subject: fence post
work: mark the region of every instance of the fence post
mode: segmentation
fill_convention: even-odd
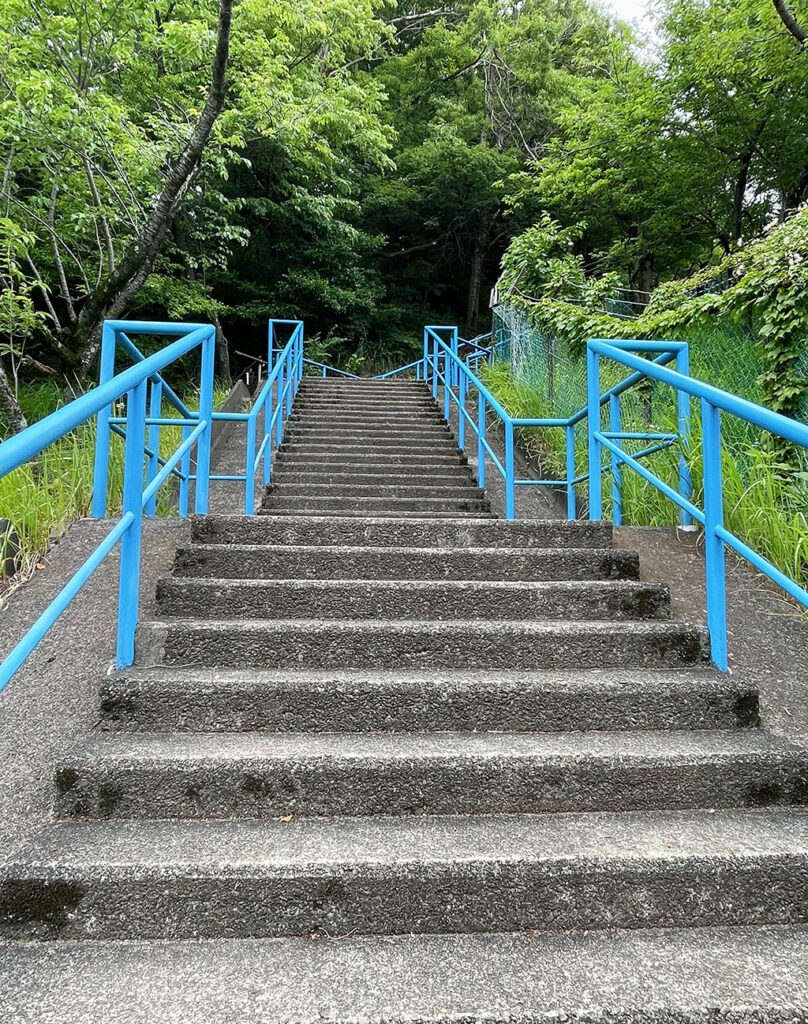
[[[438,385],[438,345],[437,338],[433,335],[432,342],[433,355],[432,364],[432,390],[433,398],[437,403]]]
[[[456,361],[459,359],[459,332],[457,327],[451,328],[450,345],[451,352],[455,359],[451,361],[451,371],[450,378],[453,385],[458,383],[460,371]]]
[[[445,349],[444,354],[444,380],[443,378],[444,392],[443,396],[444,402],[444,419],[449,423],[450,415],[450,383],[453,379],[454,365],[450,357],[450,351]]]
[[[565,434],[567,494],[567,518],[571,520],[576,518],[576,496],[574,480],[575,480],[575,460],[574,437],[574,425],[568,424],[565,428]]]
[[[515,487],[514,464],[514,428],[512,420],[508,418],[505,422],[505,509],[506,519],[511,520],[515,519]]]
[[[134,640],[138,617],[142,524],[143,467],[147,385],[145,380],[127,393],[125,454],[124,460],[123,502],[122,514],[132,514],[133,520],[121,537],[116,665],[120,669],[130,666],[134,660]]]
[[[720,411],[705,399],[701,399],[703,456],[705,564],[708,627],[710,635],[711,655],[714,665],[721,671],[726,671],[728,667],[724,541],[717,535],[716,529],[723,526],[723,490]]]
[[[600,444],[595,437],[600,428],[600,401],[599,356],[587,345],[587,403],[588,413],[587,420],[588,444],[589,520],[602,520],[602,481],[601,477],[602,467],[601,462],[602,456]]]
[[[689,500],[692,496],[692,480],[687,458],[691,448],[691,402],[690,395],[681,389],[677,389],[677,424],[680,441],[679,468],[679,487],[681,495]],[[689,355],[689,347],[685,345],[677,351],[676,360],[676,368],[679,373],[685,376],[690,376]],[[692,524],[692,518],[686,510],[680,508],[680,525],[685,526]]]
[[[147,456],[146,485],[150,484],[159,471],[160,424],[150,424],[147,431],[148,441],[148,447],[152,454]],[[163,390],[162,381],[158,379],[152,379],[150,389],[149,418],[160,418],[162,411],[162,402]],[[156,502],[157,498],[156,494],[151,497],[145,507],[144,511],[147,516],[154,516],[156,512]]]
[[[275,407],[277,410],[277,415],[275,423],[276,441],[276,447],[280,447],[282,442],[283,428],[283,405],[284,367],[283,363],[280,363],[278,373],[276,380]],[[271,409],[267,414],[265,402],[265,417],[269,415],[271,424],[271,417],[275,414],[275,409]],[[272,428],[265,425],[265,433]]]
[[[212,326],[209,334],[202,342],[201,348],[202,352],[199,409],[200,421],[206,421],[206,426],[197,443],[196,480],[194,509],[196,514],[206,514],[208,510],[212,427],[215,342],[215,330]]]
[[[623,476],[622,465],[618,457],[612,453],[611,458],[612,494],[612,517],[613,525],[622,525],[622,496]],[[615,433],[621,432],[621,418],[620,395],[610,394],[609,399],[609,408],[610,432]],[[622,448],[622,441],[613,438],[613,442],[617,447]]]
[[[94,480],[91,513],[93,518],[103,518],[106,513],[106,505],[109,470],[110,442],[110,426],[109,422],[112,405],[99,411],[97,415],[96,438],[94,461]],[[104,322],[102,329],[102,338],[99,374],[99,385],[104,384],[114,376],[114,369],[116,342],[115,331],[110,323]]]

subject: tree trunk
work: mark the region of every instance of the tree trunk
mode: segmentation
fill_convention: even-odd
[[[215,374],[218,379],[227,382],[231,382],[232,380],[229,345],[228,341],[225,335],[218,316],[214,320],[216,330],[215,349]]]
[[[67,346],[77,353],[78,370],[87,373],[100,343],[103,319],[121,317],[146,279],[207,144],[214,124],[224,104],[233,0],[219,0],[217,40],[210,86],[203,110],[186,144],[171,168],[153,209],[139,237],[132,242],[124,253],[116,269],[89,295],[75,323],[64,340]]]
[[[0,411],[7,426],[14,433],[18,433],[27,427],[28,423],[20,407],[2,362],[0,360]]]
[[[472,335],[475,331],[479,317],[480,293],[483,266],[488,246],[490,234],[490,224],[487,218],[482,218],[475,239],[470,271],[465,322]]]

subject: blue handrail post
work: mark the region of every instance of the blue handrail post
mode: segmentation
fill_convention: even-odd
[[[148,428],[148,447],[150,452],[147,456],[146,485],[150,484],[159,471],[160,423],[151,423]],[[162,412],[163,387],[161,378],[152,378],[150,385],[149,414],[150,419],[160,419]],[[154,516],[156,512],[156,493],[147,501],[144,511],[147,516]]]
[[[457,361],[459,349],[459,334],[457,326],[450,329],[451,330],[449,347],[454,357],[451,364],[450,373],[452,385],[458,384],[459,380],[460,372]]]
[[[246,423],[245,484],[245,515],[254,515],[255,495],[255,463],[257,412],[251,412]],[[265,416],[267,415],[265,406]]]
[[[612,491],[612,520],[615,525],[622,525],[622,511],[623,507],[622,492],[623,481],[622,466],[619,458],[612,456],[611,461]],[[610,432],[616,434],[621,432],[621,417],[620,396],[616,394],[610,394],[609,401]],[[612,441],[617,447],[622,449],[622,441],[616,438]]]
[[[511,520],[515,518],[515,483],[514,460],[514,428],[513,421],[509,418],[504,422],[505,434],[505,518]]]
[[[588,450],[589,520],[602,520],[602,485],[601,474],[602,470],[600,445],[595,435],[600,428],[600,400],[599,355],[588,346],[587,351],[587,408]]]
[[[574,425],[568,423],[565,428],[566,479],[567,507],[567,518],[571,520],[576,519],[576,495],[574,482],[575,478],[575,444]]]
[[[121,538],[116,664],[119,669],[130,666],[134,659],[134,640],[138,617],[141,545],[142,535],[143,454],[145,441],[146,383],[144,379],[127,393],[125,454],[124,459],[123,514],[134,517]]]
[[[486,417],[485,396],[481,390],[478,390],[478,418],[477,427],[478,441],[477,458],[478,462],[477,469],[477,481],[479,487],[485,487],[486,471],[485,463]]]
[[[429,381],[428,369],[429,357],[429,335],[426,326],[423,331],[423,352],[422,356],[423,362],[423,378],[425,381]]]
[[[439,352],[437,336],[433,335],[432,338],[433,356],[432,361],[432,388],[433,400],[437,401],[438,389],[438,362]]]
[[[466,399],[467,379],[464,371],[458,371],[458,445],[461,450],[465,450],[465,435],[466,419],[465,415],[466,407]]]
[[[690,395],[682,389],[677,389],[677,423],[680,440],[679,467],[679,486],[680,494],[689,500],[692,496],[692,480],[689,465],[687,460],[691,449],[691,402]],[[690,377],[689,351],[688,346],[684,345],[676,352],[676,366],[677,372],[685,376]],[[685,526],[691,525],[693,519],[685,509],[680,508],[680,525]]]
[[[276,410],[275,422],[276,436],[276,447],[280,447],[282,442],[283,428],[283,403],[284,399],[283,395],[284,381],[284,364],[280,362],[276,386],[275,406]],[[271,425],[267,425],[265,430],[271,430]]]
[[[716,531],[723,526],[723,488],[720,411],[706,399],[701,398],[703,450],[705,564],[708,627],[710,635],[711,655],[714,664],[721,672],[728,669],[725,569],[724,542]]]
[[[182,456],[180,468],[181,475],[179,489],[179,515],[184,518],[188,516],[189,506],[189,496],[191,465],[191,456],[190,449]],[[182,428],[182,441],[186,442],[191,432],[191,426],[186,424]]]
[[[111,431],[109,422],[112,406],[105,406],[97,415],[93,495],[91,513],[93,518],[103,518],[106,513]],[[99,385],[103,385],[114,376],[116,340],[116,332],[112,323],[108,321],[103,323],[99,373]]]
[[[450,383],[453,377],[454,367],[450,359],[449,351],[444,351],[443,381],[444,419],[448,422],[450,418]]]
[[[215,328],[211,327],[201,344],[201,370],[199,408],[199,422],[207,424],[198,441],[197,448],[195,494],[194,510],[196,514],[207,514],[209,504],[209,487],[212,433],[215,348]]]
[[[286,358],[284,367],[287,379],[286,390],[286,417],[288,418],[291,414],[295,388],[294,366],[292,356],[291,347]]]

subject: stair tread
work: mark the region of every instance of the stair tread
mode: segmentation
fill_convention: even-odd
[[[98,1024],[100,1006],[105,1024],[152,1024],[187,1020],[201,1024],[320,1024],[339,1021],[354,1024],[534,1024],[539,1020],[589,1024],[621,1024],[641,1020],[655,1024],[714,1019],[717,1011],[730,1024],[804,1020],[808,1009],[808,925],[754,927],[641,930],[563,934],[464,934],[334,938],[313,942],[303,938],[200,941],[161,940],[0,945],[0,1016],[6,1021],[32,1019],[20,1015],[20,1007],[34,1007],[37,1024]]]
[[[692,729],[619,732],[521,733],[500,732],[382,733],[151,733],[123,734],[97,733],[61,761],[70,766],[105,763],[201,762],[240,763],[282,761],[328,760],[395,763],[414,761],[472,763],[488,760],[503,762],[530,758],[563,763],[621,761],[697,763],[743,759],[766,759],[775,762],[799,762],[808,769],[808,753],[780,738],[755,730],[698,730]]]
[[[0,866],[0,880],[36,874],[41,877],[110,880],[110,875],[150,878],[190,872],[196,877],[245,877],[369,870],[399,872],[415,864],[425,869],[450,864],[500,864],[528,860],[563,870],[573,865],[602,873],[619,864],[687,871],[688,861],[707,861],[715,868],[723,862],[754,865],[781,858],[808,865],[808,807],[602,812],[510,815],[341,818],[295,818],[291,821],[231,820],[55,821]]]

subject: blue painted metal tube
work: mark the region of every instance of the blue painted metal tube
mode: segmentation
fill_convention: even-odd
[[[195,426],[199,422],[199,418],[196,414],[193,418],[188,419],[179,417],[175,418],[169,417],[153,417],[149,415],[144,420],[146,426],[157,425],[162,426],[177,427],[185,425]],[[109,418],[110,425],[123,424],[126,422],[126,417],[116,417]],[[154,449],[147,444],[143,451],[148,455],[153,453]],[[121,436],[125,436],[125,432],[121,432]],[[214,420],[218,418],[214,413]],[[154,381],[154,378],[149,379]]]
[[[191,470],[191,453],[189,447],[183,455],[180,466],[179,507],[179,515],[184,518],[188,516],[189,508],[189,481]],[[182,427],[182,434],[183,442],[185,442],[189,436],[192,428],[187,424]]]
[[[206,514],[209,506],[209,483],[211,448],[212,439],[211,435],[213,408],[215,353],[215,329],[211,327],[202,342],[200,379],[199,420],[205,423],[205,428],[197,441],[195,499],[194,506],[196,514]]]
[[[96,443],[94,461],[94,478],[91,514],[93,518],[103,518],[106,514],[110,448],[110,417],[112,409],[112,402],[97,410]],[[114,375],[115,349],[115,332],[110,323],[106,321],[102,327],[102,339],[100,356],[99,385],[106,384]]]
[[[480,380],[474,376],[473,381],[474,387],[485,395],[486,400],[492,409],[501,419],[505,420],[510,418],[508,413]],[[437,365],[438,348],[451,357],[451,353],[448,347],[437,335],[433,335],[433,340],[435,351],[433,358]],[[470,373],[467,367],[464,367],[466,373]],[[437,397],[437,393],[435,389],[433,397]],[[567,422],[562,420],[560,424]]]
[[[484,487],[486,476],[485,468],[486,422],[486,401],[484,393],[478,390],[478,420],[477,424],[478,446],[477,454],[478,464],[478,470],[477,474],[478,486]]]
[[[159,460],[160,424],[154,420],[161,418],[163,393],[161,379],[152,379],[150,386],[148,434],[148,446],[149,452],[147,456],[146,471],[147,492],[149,485],[159,473]],[[144,511],[147,516],[154,516],[156,512],[156,488],[144,503]]]
[[[196,331],[149,357],[141,364],[128,368],[112,379],[81,396],[0,444],[0,477],[28,461],[49,445],[84,422],[157,370],[167,365],[197,346],[202,340],[201,332]]]
[[[276,447],[280,447],[282,442],[283,428],[283,420],[282,416],[283,402],[283,388],[284,384],[283,367],[283,361],[279,360],[277,365],[279,372],[276,381],[276,391],[275,395],[276,409],[270,422],[274,422],[276,430]]]
[[[253,515],[255,506],[255,481],[254,483],[257,418],[257,413],[253,412],[247,422],[245,465],[245,515]]]
[[[616,352],[603,342],[589,341],[589,347],[596,352],[617,360],[677,389],[683,389],[692,397],[704,399],[717,408],[746,420],[761,428],[802,446],[808,448],[808,426],[692,377],[686,377],[673,370],[624,351]]]
[[[126,513],[83,563],[46,609],[33,624],[0,665],[0,691],[2,691],[38,644],[88,580],[95,570],[113,549],[134,520],[132,513]]]
[[[515,484],[514,461],[514,427],[512,421],[509,419],[504,421],[505,451],[505,518],[511,520],[515,518]]]
[[[576,518],[576,497],[574,480],[575,476],[575,438],[573,425],[566,425],[565,430],[565,457],[567,512],[567,517],[570,521]]]
[[[119,426],[116,422],[111,421],[110,427],[111,432],[125,440],[126,436],[126,431]],[[148,445],[144,445],[144,454],[148,457],[156,455],[157,464],[161,466],[165,464],[166,460],[154,452]],[[171,421],[173,426],[182,425],[182,421]],[[175,469],[174,472],[179,477],[179,471]],[[194,425],[197,422],[193,421]]]
[[[213,421],[226,421],[245,422],[248,420],[250,413],[246,412],[238,413],[228,413],[215,411],[212,416]]]
[[[642,477],[652,484],[680,507],[684,507],[698,522],[704,523],[704,516],[701,511],[687,499],[683,497],[660,478],[638,462],[637,456],[631,456],[599,433],[597,440],[605,447],[622,461],[633,469]],[[638,455],[653,454],[652,449]],[[592,482],[590,478],[590,494],[592,487]],[[654,451],[662,449],[655,446]]]
[[[121,538],[116,659],[117,668],[129,667],[134,661],[134,640],[139,611],[139,590],[142,528],[142,499],[143,481],[142,452],[145,439],[146,382],[145,377],[127,394],[127,434],[125,448],[123,492],[123,514],[131,513],[134,519]]]
[[[193,446],[208,425],[203,422],[193,429],[188,438],[181,443],[159,472],[148,485],[142,495],[142,503],[144,510],[153,499],[161,485],[175,472],[174,467]]]
[[[701,399],[703,457],[705,568],[707,600],[707,615],[712,661],[721,672],[728,669],[728,657],[724,541],[717,531],[723,526],[723,490],[720,411],[705,398]]]
[[[603,436],[611,440],[664,440],[673,442],[678,441],[679,435],[675,434],[656,432],[627,432],[610,430],[601,432]]]
[[[793,598],[804,606],[808,608],[808,592],[792,580],[763,556],[756,552],[723,526],[715,526],[715,534],[727,545],[759,571],[767,576]]]
[[[692,497],[692,479],[687,459],[691,448],[691,400],[689,394],[677,389],[677,426],[681,442],[679,458],[679,489],[681,494],[687,498]],[[676,371],[684,376],[690,377],[689,347],[685,344],[676,355]],[[691,518],[683,508],[680,512],[680,525],[686,526],[691,524]]]
[[[587,422],[588,436],[589,490],[589,519],[597,521],[603,519],[602,500],[602,483],[601,476],[602,470],[601,447],[596,435],[600,428],[600,410],[601,406],[598,353],[588,346],[587,351],[587,402],[588,418]]]
[[[615,526],[622,525],[622,468],[620,459],[613,456],[611,462],[612,490],[612,520]],[[621,418],[620,395],[611,395],[609,403],[610,429],[610,437],[614,442],[617,448],[622,449],[619,437],[614,436],[621,433]]]

